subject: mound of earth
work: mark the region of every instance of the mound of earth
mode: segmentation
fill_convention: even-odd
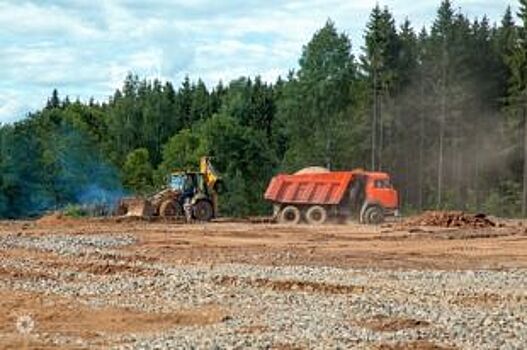
[[[295,172],[295,175],[305,174],[318,173],[329,173],[330,171],[330,170],[324,167],[318,166],[310,166],[312,167],[307,167]]]
[[[51,225],[59,225],[63,223],[69,219],[69,218],[65,217],[62,212],[58,211],[54,211],[56,212],[49,213],[44,215],[40,218],[37,221],[38,224]]]
[[[445,227],[449,228],[453,227],[460,228],[480,228],[495,227],[496,223],[489,219],[486,215],[481,213],[477,214],[471,214],[460,211],[427,211],[419,216],[409,220],[406,224],[412,226],[430,226]]]

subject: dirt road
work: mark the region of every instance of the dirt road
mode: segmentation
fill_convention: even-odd
[[[0,222],[0,348],[165,348],[285,348],[445,349],[518,348],[527,341],[527,226],[523,222],[501,221],[497,227],[470,229],[427,227],[395,222],[376,227],[351,224],[318,227],[239,223],[218,223],[185,225],[159,222],[61,219],[50,217],[34,222]]]

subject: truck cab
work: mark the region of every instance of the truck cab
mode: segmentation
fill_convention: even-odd
[[[364,175],[366,180],[364,189],[365,193],[365,198],[360,213],[360,221],[368,223],[376,223],[383,220],[385,216],[398,216],[399,199],[397,190],[395,190],[387,173],[377,172],[365,172]]]

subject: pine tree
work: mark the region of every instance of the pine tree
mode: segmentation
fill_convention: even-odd
[[[315,33],[312,39],[303,49],[302,55],[299,61],[300,68],[295,79],[291,83],[284,95],[284,100],[281,106],[281,116],[290,138],[290,145],[285,163],[291,167],[299,167],[315,164],[323,164],[331,168],[341,166],[352,158],[353,143],[358,141],[346,135],[350,130],[350,126],[353,121],[349,112],[351,93],[351,88],[356,78],[356,69],[351,50],[351,43],[346,35],[338,33],[333,22],[328,21],[324,27]],[[348,148],[348,152],[344,155],[343,148]]]
[[[439,136],[437,175],[437,186],[436,191],[438,208],[442,207],[443,201],[445,162],[446,125],[447,121],[449,92],[450,76],[449,67],[451,63],[451,56],[449,46],[453,41],[454,13],[450,0],[443,0],[437,14],[437,17],[433,24],[431,34],[432,45],[438,52],[432,54],[438,56],[440,61],[438,66],[440,70],[437,75],[439,83],[438,87],[440,98],[440,111],[438,132]]]
[[[518,15],[520,21],[520,25],[518,29],[518,39],[511,54],[508,59],[508,63],[512,74],[510,82],[510,87],[511,103],[519,113],[521,122],[520,122],[523,132],[523,184],[522,207],[522,215],[527,217],[527,0],[520,0],[520,5]]]
[[[176,116],[180,121],[182,128],[187,128],[191,127],[193,121],[192,118],[192,105],[193,89],[192,85],[188,76],[186,76],[176,96],[175,107],[177,115]]]
[[[400,45],[397,34],[393,17],[387,7],[382,11],[378,4],[371,12],[365,35],[365,45],[363,49],[364,53],[361,57],[361,67],[370,81],[371,86],[372,112],[371,135],[371,169],[376,170],[382,168],[382,156],[384,145],[384,128],[386,123],[383,117],[383,105],[389,102],[391,93],[396,86],[397,76],[397,62],[399,55]]]
[[[192,123],[201,120],[202,120],[211,116],[211,106],[209,94],[207,88],[202,80],[199,78],[197,84],[193,87],[191,104],[190,111]]]
[[[418,68],[418,38],[412,27],[411,23],[407,17],[401,26],[398,38],[399,46],[399,53],[397,57],[397,62],[398,82],[400,86],[407,86],[415,76],[415,73]]]
[[[419,125],[417,134],[419,135],[417,143],[418,147],[418,154],[417,156],[418,162],[417,166],[418,178],[417,209],[422,210],[425,205],[425,191],[427,175],[425,171],[425,150],[427,137],[426,136],[427,114],[428,114],[425,108],[428,105],[425,91],[427,90],[426,77],[427,72],[426,68],[423,64],[423,62],[427,56],[427,49],[429,38],[426,28],[423,27],[418,36],[418,57],[417,59],[420,63],[417,69],[417,81],[416,85],[417,91],[417,96],[419,96],[419,100],[417,104],[418,124]]]
[[[59,108],[61,107],[61,103],[57,89],[53,89],[52,95],[48,100],[46,105],[46,109],[50,109]]]
[[[501,26],[496,31],[493,42],[495,53],[499,61],[495,76],[498,80],[498,84],[500,93],[500,97],[505,97],[507,94],[509,86],[511,73],[508,62],[512,58],[518,39],[518,31],[513,19],[512,11],[510,6],[508,6],[501,21]]]

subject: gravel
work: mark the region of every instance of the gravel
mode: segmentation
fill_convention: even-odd
[[[97,251],[103,249],[119,247],[132,244],[136,242],[135,236],[123,234],[113,234],[111,235],[70,236],[47,235],[49,236],[32,236],[10,235],[0,236],[0,249],[4,249],[21,248],[46,251],[62,255],[77,255],[86,252]]]
[[[113,305],[151,312],[169,313],[207,305],[219,305],[227,315],[222,322],[205,326],[181,326],[153,334],[131,333],[119,335],[107,335],[109,341],[120,344],[117,348],[132,349],[263,349],[291,345],[312,349],[366,349],[384,344],[403,344],[423,340],[446,348],[475,349],[523,349],[527,343],[527,270],[485,271],[470,271],[347,269],[302,266],[274,267],[235,264],[182,266],[126,260],[105,260],[101,262],[147,269],[156,273],[139,274],[135,273],[98,274],[66,268],[44,266],[29,259],[0,257],[0,267],[9,270],[40,272],[46,275],[41,278],[6,278],[0,275],[0,290],[32,291],[78,298],[79,302],[94,307]],[[100,235],[84,236],[47,236],[31,237],[12,235],[0,237],[0,249],[20,248],[50,252],[94,262],[88,253],[93,251],[118,256],[125,254],[117,249],[137,242],[132,235]],[[372,322],[380,318],[393,323],[402,320],[418,321],[421,326],[384,329],[369,326]],[[64,343],[73,339],[57,337],[54,343]],[[90,347],[89,340],[76,340]]]

